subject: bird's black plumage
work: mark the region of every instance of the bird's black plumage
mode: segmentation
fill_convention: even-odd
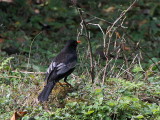
[[[77,44],[78,42],[74,40],[69,40],[71,41],[68,41],[64,48],[61,51],[53,60],[50,65],[47,71],[45,80],[46,82],[46,87],[45,85],[43,91],[39,94],[38,99],[40,101],[47,101],[50,94],[52,90],[56,83],[57,82],[61,79],[64,78],[65,83],[68,76],[69,75],[74,71],[77,61],[77,51],[76,53]]]

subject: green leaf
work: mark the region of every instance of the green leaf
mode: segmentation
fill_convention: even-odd
[[[141,119],[145,117],[143,115],[139,115],[135,117],[139,119]]]
[[[98,93],[102,92],[102,89],[96,89],[95,92]]]
[[[116,101],[109,101],[107,104],[112,107],[117,105]]]
[[[91,114],[95,111],[93,110],[91,110],[86,113],[87,114]]]
[[[132,71],[133,72],[140,72],[144,70],[140,67],[138,66],[135,66]]]

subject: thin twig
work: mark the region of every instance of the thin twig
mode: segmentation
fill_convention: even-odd
[[[11,72],[15,72],[18,73],[16,72],[27,74],[46,74],[46,72],[35,72],[23,71],[13,71]]]
[[[21,77],[13,76],[0,76],[0,78],[16,78],[21,79]]]
[[[113,59],[113,58],[110,59],[112,60],[106,61],[106,66],[105,64],[103,75],[102,82],[102,86],[103,86],[105,81],[106,75],[106,71],[109,64]]]
[[[127,9],[122,12],[118,18],[117,18],[109,29],[106,33],[106,35],[110,32],[117,22],[129,11],[136,2],[138,0],[135,0]]]
[[[91,43],[90,38],[90,33],[89,33],[87,25],[83,17],[83,13],[81,9],[76,7],[76,8],[79,13],[81,20],[81,24],[80,22],[81,28],[81,35],[84,27],[84,29],[85,29],[87,41],[88,41],[89,52],[90,58],[90,72],[92,83],[94,83],[94,77],[95,79],[94,70],[93,59],[93,55]]]
[[[30,63],[31,52],[33,43],[38,36],[42,33],[42,31],[38,33],[33,39],[30,46],[29,55],[27,66],[27,71]]]
[[[27,66],[27,71],[29,67],[31,54],[32,46],[35,40],[42,32],[42,31],[38,33],[33,39],[30,46],[29,54]],[[26,74],[25,77],[26,79]]]

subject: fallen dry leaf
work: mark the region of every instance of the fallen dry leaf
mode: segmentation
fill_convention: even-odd
[[[0,2],[6,2],[10,3],[14,1],[12,0],[0,0]]]
[[[108,13],[113,12],[115,11],[115,7],[112,6],[106,9],[103,9],[103,11]]]
[[[26,113],[27,115],[27,112],[23,112],[21,111],[19,112],[14,112],[14,113],[10,120],[19,120],[17,119],[22,118]]]
[[[24,43],[26,41],[23,37],[19,37],[18,39],[17,37],[17,41],[20,43]]]
[[[125,46],[124,49],[126,51],[130,51],[132,49],[129,47]]]
[[[40,10],[38,9],[36,9],[34,10],[35,14],[39,14],[40,12]]]
[[[145,18],[144,20],[143,20],[138,23],[139,27],[140,27],[148,22]]]
[[[4,41],[4,39],[2,38],[0,38],[0,43],[3,43]]]
[[[115,32],[118,39],[122,37],[121,36],[119,32]]]
[[[44,20],[47,22],[52,22],[56,21],[56,19],[49,17],[48,17]]]

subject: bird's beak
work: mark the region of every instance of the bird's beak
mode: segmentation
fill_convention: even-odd
[[[77,43],[81,43],[81,41],[77,41]]]

